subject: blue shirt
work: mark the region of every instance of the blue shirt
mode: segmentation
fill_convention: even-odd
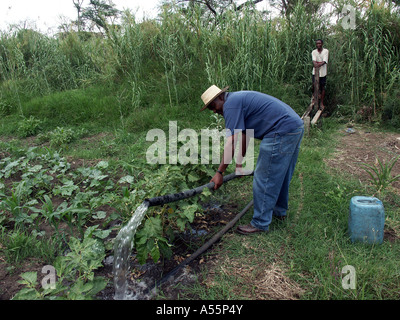
[[[276,98],[266,94],[254,91],[240,91],[227,93],[223,107],[223,114],[225,121],[225,126],[227,130],[227,136],[233,135],[235,129],[240,131],[250,129],[254,129],[254,138],[261,139],[264,137],[270,137],[276,134],[282,135],[292,131],[303,125],[303,122],[297,113],[288,105]]]

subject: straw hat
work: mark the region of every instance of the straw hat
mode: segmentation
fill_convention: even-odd
[[[205,110],[210,103],[221,94],[221,93],[226,92],[229,87],[229,86],[226,87],[222,89],[222,90],[215,85],[213,85],[207,89],[201,96],[201,98],[205,105],[203,107],[200,111],[201,111]]]

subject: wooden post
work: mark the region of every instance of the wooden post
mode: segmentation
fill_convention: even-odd
[[[316,111],[317,111],[311,122],[311,125],[314,125],[318,120],[322,113],[323,109],[320,109],[319,106],[319,70],[320,68],[318,67],[313,69],[315,70],[314,82],[314,106],[316,106]]]
[[[305,134],[308,138],[309,134],[310,128],[310,120],[311,120],[309,115],[305,116],[303,120],[304,120],[304,124]]]
[[[317,122],[322,113],[323,109],[323,107],[320,111],[319,106],[320,99],[319,96],[319,67],[315,67],[314,70],[314,90],[310,105],[302,116],[301,119],[303,119],[305,127],[305,130],[308,136],[310,125],[310,124],[313,125]],[[310,113],[314,110],[312,109],[316,109],[316,113],[312,120],[311,121]]]
[[[305,119],[305,117],[309,116],[309,115],[314,108],[315,105],[317,105],[317,110],[318,108],[319,94],[319,68],[314,68],[315,72],[314,81],[314,89],[312,98],[309,106],[306,110],[304,114],[302,115],[301,119]]]
[[[314,125],[318,120],[322,113],[323,109],[319,109],[315,115],[311,122],[311,125]]]
[[[316,106],[318,111],[319,105],[319,69],[321,68],[317,67],[313,69],[315,70],[314,74],[314,99],[315,103],[314,106]]]
[[[314,104],[313,100],[312,100],[309,106],[306,110],[304,114],[302,115],[301,119],[306,119],[304,118],[308,116],[309,118],[309,115],[313,108]]]

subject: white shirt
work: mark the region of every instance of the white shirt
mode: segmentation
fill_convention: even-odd
[[[324,48],[323,48],[321,52],[318,51],[318,49],[313,50],[312,53],[312,61],[320,62],[324,61],[327,63],[320,67],[319,72],[319,77],[325,77],[327,74],[327,66],[329,55],[329,50]],[[312,73],[314,76],[315,72],[314,67],[313,68]]]

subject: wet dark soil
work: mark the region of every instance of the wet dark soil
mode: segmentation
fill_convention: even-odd
[[[177,235],[172,248],[173,253],[171,259],[165,259],[155,263],[149,258],[144,265],[140,265],[136,258],[135,252],[132,252],[128,280],[128,293],[127,298],[135,300],[162,299],[173,300],[179,298],[184,287],[196,281],[200,274],[201,265],[207,261],[205,254],[200,256],[190,263],[183,267],[161,287],[156,286],[156,291],[150,292],[161,279],[166,276],[212,237],[217,232],[232,219],[237,215],[237,205],[229,205],[207,204],[204,207],[204,214],[195,218],[191,225],[191,229]],[[98,294],[99,298],[105,300],[114,300],[113,273],[113,256],[109,255],[103,262],[104,267],[98,270],[97,274],[109,279],[109,284],[103,291]]]

